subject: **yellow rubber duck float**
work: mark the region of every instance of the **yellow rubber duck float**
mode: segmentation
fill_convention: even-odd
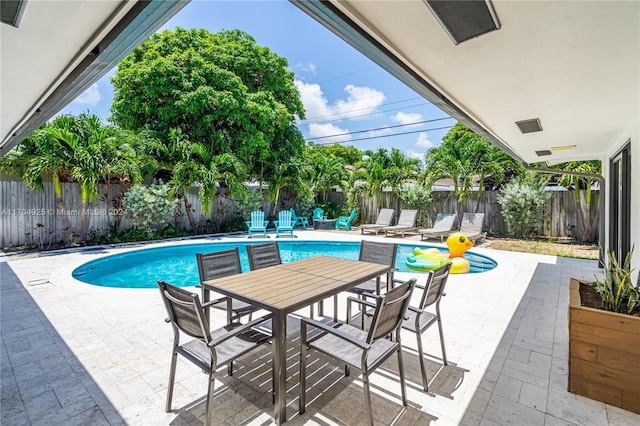
[[[416,247],[413,251],[413,255],[407,257],[405,264],[409,269],[421,272],[427,272],[440,267],[450,262],[452,263],[450,273],[455,274],[461,274],[468,273],[470,269],[470,264],[463,256],[464,252],[473,247],[473,242],[465,235],[459,232],[448,235],[447,244],[450,253],[441,252],[438,248],[432,248],[424,249]]]

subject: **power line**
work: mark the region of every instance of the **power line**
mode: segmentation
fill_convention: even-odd
[[[369,116],[388,112],[395,111],[402,109],[411,108],[420,106],[429,105],[430,101],[425,103],[415,104],[401,107],[384,110],[378,111],[374,113],[369,113],[352,116],[347,117],[350,119]],[[329,123],[335,121],[339,121],[339,119],[333,119],[335,120],[318,121],[320,122],[313,121],[313,124],[320,124]],[[302,121],[298,123],[299,125]],[[302,120],[307,121],[309,120]]]
[[[315,117],[312,119],[306,119],[301,121],[301,122],[310,121],[315,121],[316,119],[329,117],[336,116],[345,115],[346,117],[344,118],[350,118],[350,117],[346,115],[349,113],[340,112],[342,113],[335,113],[322,116]],[[422,97],[414,97],[416,98],[411,98],[399,101],[391,102],[385,104],[387,105],[391,105],[409,101],[419,99],[425,99]],[[371,107],[365,107],[367,108],[362,108],[350,110],[349,112],[360,111],[364,110],[371,109]],[[406,107],[404,108],[408,108],[410,107]]]
[[[340,144],[360,141],[367,140],[382,138],[394,136],[399,136],[424,132],[431,131],[449,129],[454,126],[446,126],[444,127],[425,129],[395,134],[387,135],[382,135],[363,138],[334,142],[314,143],[314,145],[325,145]],[[313,142],[313,140],[305,139],[306,142]]]
[[[416,122],[396,125],[370,129],[358,131],[354,131],[337,134],[325,136],[317,137],[316,139],[328,138],[347,135],[351,134],[364,133],[380,130],[392,129],[393,128],[413,126],[426,123],[446,120],[453,119],[450,117],[444,117],[440,118],[428,120],[424,120]]]
[[[320,84],[339,79],[352,75],[356,74],[373,69],[378,68],[376,65],[370,67],[356,71],[346,74],[339,76],[334,77],[320,82],[316,84]]]
[[[347,105],[349,104],[358,102],[364,99],[368,99],[371,98],[376,97],[379,95],[378,94],[359,98],[351,101],[345,102],[343,102],[343,105]],[[410,90],[406,88],[404,89],[399,89],[391,91],[385,92],[377,92],[385,97],[387,94],[394,93],[407,90]],[[317,111],[318,110],[325,109],[325,107],[319,107],[317,108],[311,109],[305,112]],[[416,97],[418,98],[412,98],[406,100],[409,101],[407,100],[421,99],[419,98],[425,99],[421,97]],[[330,109],[330,107],[327,103],[327,107],[329,107]],[[313,83],[311,84],[315,84],[317,83]],[[398,101],[400,102],[404,102],[402,101]],[[395,102],[393,103],[399,103]]]

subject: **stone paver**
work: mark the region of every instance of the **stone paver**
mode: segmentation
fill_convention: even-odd
[[[71,278],[71,271],[82,263],[104,255],[135,249],[123,247],[92,251],[68,250],[62,253],[28,257],[0,257],[0,386],[0,424],[15,425],[152,425],[169,424],[194,425],[203,424],[207,377],[186,361],[179,361],[171,413],[164,413],[172,336],[171,328],[164,322],[166,313],[156,289],[105,288],[81,283]],[[601,272],[594,261],[489,250],[481,247],[472,249],[495,259],[499,265],[495,270],[479,274],[451,276],[441,306],[449,365],[442,366],[437,326],[427,331],[423,337],[428,355],[427,364],[430,378],[435,376],[429,394],[422,391],[415,336],[403,335],[409,407],[405,409],[401,405],[395,357],[389,360],[372,378],[374,416],[377,424],[414,425],[563,425],[567,424],[612,425],[640,424],[638,415],[566,392],[567,341],[566,308],[569,277],[590,278]],[[297,415],[299,384],[295,341],[290,348],[287,425],[357,425],[365,423],[361,376],[356,373],[344,378],[340,367],[321,355],[311,353],[306,414]],[[223,425],[271,425],[270,368],[270,348],[265,347],[237,363],[233,378],[226,375],[226,369],[221,369],[214,398],[214,422]],[[350,232],[295,231],[298,239],[360,240],[358,230]],[[400,239],[369,236],[365,238],[413,244],[418,237]],[[197,239],[160,244],[197,243]],[[214,320],[223,320],[221,311],[214,311]],[[398,273],[400,279],[415,275]],[[331,299],[325,308],[332,313]]]

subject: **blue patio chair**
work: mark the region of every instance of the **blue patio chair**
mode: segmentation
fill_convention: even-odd
[[[289,233],[292,237],[294,236],[293,231],[295,226],[295,222],[292,216],[292,212],[284,210],[278,213],[278,220],[274,222],[276,229],[276,238],[282,234]]]
[[[251,238],[255,234],[259,234],[263,236],[269,238],[266,234],[266,226],[268,225],[268,221],[264,219],[264,211],[254,211],[250,213],[251,220],[245,222],[248,228],[248,237]]]
[[[309,224],[308,219],[307,217],[297,216],[294,209],[290,208],[291,217],[294,222],[294,227],[299,226],[303,226],[304,229],[308,229],[307,228]]]
[[[335,230],[339,230],[341,227],[345,227],[349,232],[351,229],[351,224],[352,222],[355,218],[357,213],[357,209],[354,208],[349,216],[339,216],[336,222],[335,226]]]
[[[326,216],[323,209],[318,207],[313,210],[313,221],[320,220],[326,220]]]

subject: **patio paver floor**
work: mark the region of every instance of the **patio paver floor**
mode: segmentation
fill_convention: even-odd
[[[172,413],[164,413],[172,333],[164,320],[166,313],[157,289],[125,289],[97,287],[70,279],[71,269],[104,254],[128,249],[106,247],[102,250],[78,251],[29,257],[1,257],[0,262],[1,376],[0,423],[8,425],[162,425],[196,425],[203,424],[207,377],[189,363],[179,361]],[[567,306],[569,277],[590,279],[601,272],[594,261],[473,248],[499,262],[499,268],[485,273],[451,276],[441,305],[449,366],[441,366],[437,327],[433,327],[424,334],[425,349],[435,356],[429,358],[429,378],[438,373],[427,395],[422,389],[414,335],[403,334],[405,368],[407,376],[409,408],[401,407],[396,361],[393,357],[372,378],[374,416],[378,424],[413,425],[607,425],[640,425],[639,415],[567,392]],[[290,346],[287,425],[360,425],[365,420],[361,377],[355,372],[344,378],[341,367],[323,356],[311,353],[307,412],[301,416],[297,414],[298,372],[295,342]],[[238,362],[233,378],[226,375],[226,369],[220,370],[214,403],[216,425],[272,425],[269,346]],[[295,230],[299,239],[335,238],[335,233]],[[360,240],[360,236],[344,232],[342,240]],[[223,322],[223,312],[213,311]],[[331,313],[331,299],[324,307]],[[414,274],[396,274],[403,279]],[[295,339],[294,325],[289,334]],[[385,241],[384,237],[365,237]]]

